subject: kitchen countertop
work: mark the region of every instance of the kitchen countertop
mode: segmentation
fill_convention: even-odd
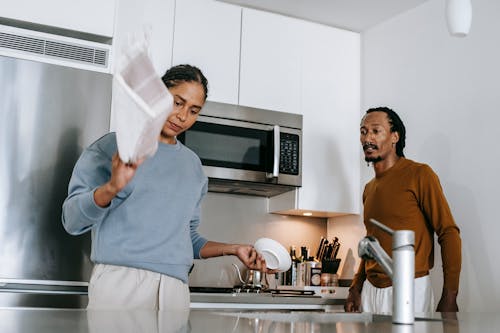
[[[86,332],[146,332],[150,333],[161,332],[190,332],[194,333],[199,332],[270,332],[351,332],[355,333],[376,332],[409,333],[457,333],[480,332],[500,332],[500,316],[496,313],[458,313],[456,318],[442,319],[441,314],[435,313],[430,316],[431,320],[417,320],[414,325],[393,325],[389,316],[365,314],[332,313],[311,311],[281,312],[260,310],[256,312],[242,311],[200,310],[155,312],[157,311],[89,311],[82,309],[13,308],[0,308],[0,332],[35,332],[39,333]],[[455,314],[444,314],[452,316]]]

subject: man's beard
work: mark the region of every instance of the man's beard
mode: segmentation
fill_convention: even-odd
[[[376,157],[367,157],[365,154],[365,161],[368,163],[375,163],[381,161],[382,161],[382,157],[380,155]],[[378,150],[378,146],[374,144],[370,143],[367,143],[363,145],[363,151],[365,151],[370,148],[374,150]]]
[[[365,155],[365,161],[368,163],[375,163],[379,162],[383,160],[381,156],[373,157],[366,157]]]

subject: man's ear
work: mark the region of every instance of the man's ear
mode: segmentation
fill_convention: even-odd
[[[400,136],[399,138],[399,132],[395,132],[397,131],[391,133],[392,138],[391,142],[392,144],[396,144],[399,140]]]

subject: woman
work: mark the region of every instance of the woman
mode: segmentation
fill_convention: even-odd
[[[200,160],[192,151],[177,141],[176,136],[190,128],[195,122],[207,98],[207,80],[198,68],[188,65],[179,65],[168,70],[162,79],[173,97],[174,106],[161,131],[158,150],[152,157],[134,164],[126,164],[118,157],[115,133],[109,133],[98,140],[85,150],[77,162],[69,185],[68,196],[63,205],[63,225],[68,233],[76,235],[92,230],[92,248],[91,259],[95,264],[89,284],[89,309],[119,308],[124,309],[184,309],[189,307],[188,274],[194,258],[206,258],[224,255],[235,255],[248,267],[254,269],[265,269],[265,263],[251,245],[229,244],[208,241],[198,234],[201,201],[207,191],[207,178],[203,173]]]

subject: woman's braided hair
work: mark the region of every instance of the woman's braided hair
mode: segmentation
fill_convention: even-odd
[[[165,74],[163,75],[162,80],[168,89],[169,88],[174,87],[181,83],[186,82],[197,82],[201,84],[204,90],[205,100],[207,99],[208,93],[208,81],[200,69],[194,66],[183,64],[174,66],[167,70]]]

